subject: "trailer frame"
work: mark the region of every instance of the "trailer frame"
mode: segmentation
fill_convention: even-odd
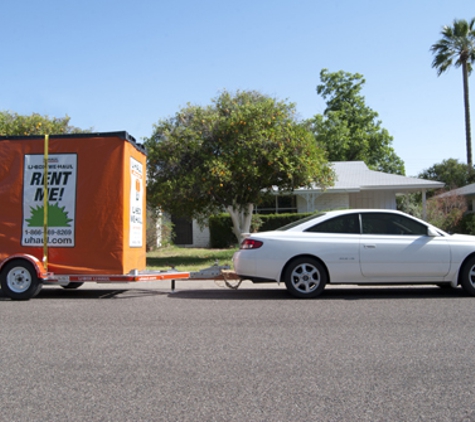
[[[72,284],[78,287],[85,282],[91,282],[108,284],[109,283],[122,283],[160,281],[168,280],[171,281],[171,291],[174,292],[175,288],[175,280],[180,279],[187,279],[191,276],[189,272],[174,270],[176,269],[154,271],[148,270],[141,271],[137,270],[133,270],[127,274],[57,274],[45,270],[43,263],[33,255],[20,253],[9,256],[0,263],[0,284],[3,294],[13,300],[28,300],[38,295],[44,284],[56,284],[65,287]]]

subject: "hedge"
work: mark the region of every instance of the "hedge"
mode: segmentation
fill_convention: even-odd
[[[226,213],[215,216],[209,218],[210,244],[210,248],[226,248],[234,246],[237,246],[238,242],[232,230],[232,221],[230,215]],[[286,214],[266,214],[264,215],[254,214],[251,227],[251,231],[258,231],[260,232],[274,230],[297,220],[313,214],[314,213],[290,213]],[[259,229],[255,230],[258,225]]]
[[[459,232],[464,234],[475,235],[475,213],[466,213],[459,224]]]

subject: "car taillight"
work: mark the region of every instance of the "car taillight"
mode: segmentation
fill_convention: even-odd
[[[262,243],[264,242],[252,239],[251,239],[247,238],[249,239],[245,239],[241,244],[240,249],[255,249],[259,248],[264,244]]]

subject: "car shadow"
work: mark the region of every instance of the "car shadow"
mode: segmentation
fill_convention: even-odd
[[[331,287],[326,288],[321,295],[313,299],[301,299],[294,297],[284,289],[261,289],[257,288],[237,290],[209,289],[191,290],[177,291],[170,294],[170,298],[177,299],[225,300],[294,300],[298,301],[305,300],[361,300],[384,299],[426,299],[471,298],[460,288],[440,288],[436,286],[413,287],[411,286],[403,287],[399,286],[395,287],[341,287]]]

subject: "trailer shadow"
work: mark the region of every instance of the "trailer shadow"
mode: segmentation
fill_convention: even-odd
[[[128,299],[155,296],[166,296],[170,293],[167,291],[163,291],[144,289],[93,289],[83,288],[72,290],[57,288],[51,288],[45,287],[40,292],[33,300],[56,299],[90,300],[105,299]],[[10,301],[10,298],[3,295],[0,289],[0,301]]]

